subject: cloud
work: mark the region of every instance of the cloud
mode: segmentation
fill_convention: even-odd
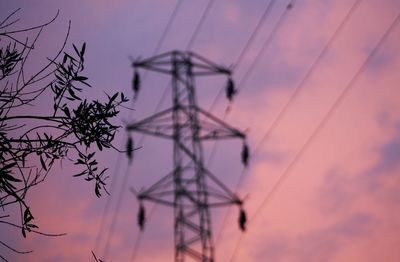
[[[335,257],[341,250],[345,246],[352,242],[357,240],[357,238],[363,238],[368,237],[374,224],[371,215],[363,213],[357,213],[349,216],[344,219],[324,228],[306,233],[308,234],[301,235],[295,240],[294,249],[292,252],[297,261],[335,261]]]
[[[245,177],[245,182],[239,190],[241,196],[249,194],[244,206],[250,216],[249,229],[243,236],[236,261],[379,261],[398,261],[398,234],[400,227],[399,193],[400,115],[399,100],[400,64],[398,30],[391,36],[324,127],[305,152],[279,188],[254,219],[253,214],[273,187],[339,94],[360,66],[398,8],[396,2],[364,1],[360,7],[280,122],[253,158]],[[269,48],[245,88],[238,95],[228,122],[234,126],[250,128],[248,135],[251,149],[255,148],[315,58],[351,5],[350,1],[304,1],[295,5],[287,22]],[[77,186],[75,182],[57,177],[49,181],[55,188],[45,187],[35,198],[37,218],[42,220],[43,229],[55,232],[67,231],[70,236],[58,239],[35,237],[30,242],[37,250],[31,259],[67,261],[89,260],[104,202],[96,202],[89,196],[93,187]],[[155,28],[160,32],[173,5],[167,2],[155,10],[149,2],[140,1],[130,20],[121,20],[121,14],[126,16],[132,11],[124,8],[124,0],[113,6],[103,1],[88,12],[88,22],[80,24],[83,28],[101,22],[87,35],[95,45],[90,52],[103,55],[95,59],[99,78],[116,88],[123,84],[118,71],[124,72],[127,63],[111,65],[115,73],[107,72],[102,62],[116,53],[142,50],[150,54],[157,38]],[[265,6],[257,3],[238,8],[235,4],[216,3],[204,30],[195,44],[211,59],[228,63],[234,60]],[[173,259],[173,226],[171,209],[164,209],[150,220],[144,233],[137,261],[164,261]],[[123,202],[119,222],[112,240],[110,258],[114,261],[126,261],[130,257],[134,240],[138,234],[136,227],[136,200],[131,196]],[[137,161],[133,175],[141,174],[139,178],[129,182],[138,186],[152,183],[160,172],[147,160],[160,157],[160,162],[170,163],[170,148],[156,141],[137,153]],[[241,169],[239,161],[240,145],[233,142],[220,147],[211,169],[229,185],[235,185]],[[232,209],[221,238],[217,243],[217,261],[228,261],[240,233],[237,224],[237,209]],[[183,33],[189,35],[190,28],[186,24],[176,27],[171,39],[177,46]],[[220,216],[213,216],[216,237],[222,219]],[[146,103],[153,100],[158,89],[149,88]],[[256,45],[244,61],[249,63],[257,50]],[[198,10],[192,10],[184,16],[189,19],[193,13],[199,14]],[[120,45],[125,36],[131,40],[130,44]],[[244,63],[236,73],[241,74],[247,68]],[[150,110],[150,105],[144,104],[145,109],[138,107],[136,111]],[[107,164],[114,160],[106,156],[101,160]],[[85,1],[87,10],[93,3]],[[111,219],[112,209],[106,217]]]
[[[379,150],[378,152],[381,158],[379,163],[378,163],[369,171],[368,171],[366,175],[378,175],[390,172],[400,167],[400,163],[399,159],[400,153],[400,122],[395,127],[395,132],[392,138],[384,144],[380,146]]]

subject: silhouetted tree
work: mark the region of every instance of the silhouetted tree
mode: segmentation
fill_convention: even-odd
[[[83,178],[94,183],[94,189],[96,196],[100,197],[103,191],[107,192],[105,187],[106,173],[107,168],[99,168],[95,156],[96,147],[100,151],[111,148],[117,150],[112,144],[119,126],[113,125],[110,121],[117,116],[122,103],[129,101],[121,92],[108,96],[105,102],[85,100],[81,98],[80,93],[83,89],[89,87],[88,78],[83,75],[86,44],[78,48],[73,44],[74,52],[70,53],[64,52],[70,30],[69,26],[63,43],[54,57],[48,59],[47,64],[33,72],[28,74],[27,66],[36,44],[43,30],[57,18],[58,14],[48,22],[34,27],[15,29],[19,20],[16,16],[18,9],[0,22],[0,224],[11,226],[19,229],[24,238],[29,231],[46,235],[37,229],[27,196],[30,190],[45,180],[56,161],[68,160],[81,167],[81,171],[73,176]],[[29,114],[31,108],[38,100],[45,96],[48,100],[48,109],[42,110],[42,114]],[[9,249],[19,253],[24,253],[9,246],[0,238],[0,244]],[[18,206],[19,215],[14,212],[12,206]],[[0,253],[0,258],[5,259]]]

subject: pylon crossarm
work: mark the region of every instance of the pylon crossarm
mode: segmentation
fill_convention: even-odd
[[[227,139],[238,138],[238,135],[230,130],[225,129],[222,127],[213,125],[213,123],[206,123],[202,122],[201,126],[202,126],[201,130],[201,134],[199,135],[199,139],[202,140],[218,140]]]
[[[144,200],[161,204],[169,206],[174,206],[174,197],[177,192],[170,190],[172,191],[166,191],[149,194],[139,194],[138,197],[140,200]],[[234,198],[221,197],[221,195],[213,195],[215,193],[207,192],[210,197],[220,198],[222,200],[218,200],[210,199],[209,200],[206,206],[209,207],[219,207],[228,206],[234,204],[239,204],[238,201]],[[192,204],[184,204],[181,206],[188,207],[203,206],[205,205],[198,202],[194,196],[196,192],[185,191],[184,195],[191,200]],[[169,200],[165,198],[169,196],[171,199]]]
[[[173,138],[173,124],[164,123],[168,121],[174,108],[170,108],[158,113],[137,122],[127,125],[126,130],[129,131],[134,131],[155,136],[169,139]],[[199,108],[195,108],[207,119],[201,119],[201,129],[202,133],[198,139],[205,140],[225,139],[232,138],[239,138],[244,139],[245,135],[238,130],[226,124],[221,120]],[[178,110],[187,116],[189,120],[189,107],[182,107]],[[185,121],[187,123],[181,124],[181,128],[188,127],[190,121]]]
[[[182,206],[187,207],[191,207],[203,205],[195,198],[197,191],[181,190],[177,191],[176,189],[173,190],[169,190],[153,192],[148,192],[144,191],[138,194],[138,196],[137,196],[139,200],[146,200],[170,206],[175,204],[174,203],[176,195],[179,195],[184,196],[191,201],[191,204],[182,204]],[[166,199],[166,197],[170,197],[170,199]]]
[[[217,74],[219,75],[225,70],[219,67],[214,67],[206,66],[198,64],[192,62],[192,67],[193,67],[192,71],[192,75],[197,76],[206,75],[210,75]]]
[[[228,195],[230,197],[227,199],[231,199],[236,202],[241,202],[240,198],[226,186],[214,175],[207,169],[203,167],[205,175],[213,182],[217,185],[219,189],[220,189]]]
[[[169,206],[174,206],[174,202],[173,201],[169,201],[164,199],[155,198],[150,196],[145,196],[147,197],[143,197],[143,200],[145,200],[153,202],[164,205]]]
[[[167,191],[163,191],[151,193],[145,193],[140,196],[144,199],[145,199],[149,197],[156,198],[163,198],[167,196],[169,196],[173,197],[175,195],[175,191],[173,190],[169,190]]]
[[[161,67],[157,67],[152,65],[147,65],[145,66],[147,70],[153,71],[161,73],[170,75],[172,72],[171,70],[165,69]]]
[[[244,139],[245,135],[238,130],[226,124],[221,120],[214,116],[197,107],[184,106],[186,107],[181,107],[181,111],[185,114],[188,119],[190,119],[189,112],[193,110],[193,109],[197,111],[202,117],[199,121],[199,126],[201,126],[200,131],[198,138],[201,140],[214,140],[218,139],[239,138]],[[206,114],[202,113],[205,112]]]
[[[170,117],[168,114],[172,112],[174,108],[169,108],[154,114],[139,121],[133,123],[126,126],[126,130],[129,131],[135,130],[136,127],[141,126],[145,124],[150,123],[154,121],[156,121],[160,119],[164,119],[165,116]],[[168,119],[167,117],[166,119]]]
[[[218,65],[215,63],[195,53],[191,52],[189,52],[190,55],[195,58],[205,63],[218,70],[218,72],[223,74],[230,75],[231,73],[231,71],[230,70]]]
[[[167,135],[163,133],[162,133],[159,131],[149,130],[142,128],[136,128],[135,130],[136,132],[148,135],[151,135],[157,137],[168,139],[172,139],[174,137],[171,135]]]
[[[235,128],[227,124],[223,121],[218,118],[207,112],[201,108],[200,107],[196,107],[196,109],[198,112],[209,120],[211,120],[213,124],[218,124],[218,126],[222,127],[227,133],[231,133],[232,135],[232,137],[237,137],[243,139],[247,138],[246,137],[246,135],[242,132]]]
[[[144,67],[148,70],[157,72],[170,75],[173,71],[167,68],[165,68],[155,65],[160,65],[167,64],[167,62],[162,62],[155,64],[144,64],[143,67]],[[192,75],[197,76],[201,76],[214,75],[221,74],[221,69],[211,68],[207,68],[202,70],[194,70],[192,71]],[[182,81],[183,83],[183,80],[178,77],[177,79]]]
[[[169,55],[172,53],[169,51],[170,52],[165,52],[147,59],[139,59],[131,64],[135,67],[143,67],[147,65],[148,64],[153,63],[160,59],[171,56]],[[169,63],[172,61],[168,60]]]
[[[230,206],[234,204],[238,204],[234,201],[226,201],[224,202],[216,202],[210,203],[207,205],[211,208],[218,208],[223,207]]]
[[[210,186],[208,186],[208,191],[204,193],[207,193],[210,199],[209,201],[213,201],[211,199],[211,197],[216,199],[218,200],[222,200],[228,202],[236,201],[236,198],[232,198],[230,194],[226,194],[225,192],[221,192],[218,190]]]
[[[183,172],[189,169],[190,168],[190,164],[187,164],[182,167],[180,167],[176,168],[168,173],[163,177],[156,182],[148,188],[141,191],[138,193],[141,194],[148,195],[161,189],[166,189],[168,186],[173,184],[174,182],[174,174],[179,170]]]
[[[222,197],[221,198],[219,194],[216,198],[214,194],[210,193],[209,194],[210,198],[207,205],[210,207],[217,207],[228,206],[236,204],[236,205],[240,205],[242,202],[239,198],[235,197],[234,198]],[[214,198],[211,198],[212,197]]]
[[[211,66],[207,64],[203,64],[199,63],[193,61],[193,58],[190,62],[193,70],[193,68],[196,69],[200,69],[207,70],[211,73],[215,73],[221,70],[220,69],[220,68],[216,66]]]
[[[139,62],[134,64],[134,67],[145,67],[147,70],[148,66],[157,65],[170,65],[171,61],[169,60],[162,61],[164,60],[162,60],[158,61],[154,60],[156,61],[145,61]]]
[[[173,200],[167,200],[164,198],[165,196],[163,198],[154,196],[152,195],[140,195],[140,199],[143,200],[149,201],[168,206],[175,206],[175,201]],[[193,203],[195,204],[181,204],[182,207],[187,207],[187,208],[200,206],[197,203],[197,201]],[[215,207],[216,206],[218,206],[229,205],[225,203],[220,202],[222,203],[216,203]],[[194,199],[192,196],[191,198],[192,202]],[[170,196],[173,198],[174,195]],[[184,195],[188,196],[187,194]],[[190,199],[189,196],[188,198]]]
[[[235,134],[225,132],[225,130],[220,130],[218,131],[212,131],[204,135],[200,136],[199,135],[199,139],[204,140],[219,140],[236,138],[239,137]]]
[[[149,194],[158,190],[161,188],[165,188],[172,183],[173,183],[173,175],[175,171],[172,171],[169,173],[151,186],[147,189],[144,190],[139,193],[142,194]]]
[[[144,68],[148,70],[154,71],[167,74],[172,74],[173,70],[171,61],[171,57],[174,57],[174,63],[177,65],[185,65],[190,66],[192,75],[197,76],[203,75],[220,74],[230,75],[231,74],[230,70],[223,67],[214,63],[207,59],[196,54],[191,52],[187,52],[171,51],[148,59],[140,60],[134,62],[132,67],[139,68]]]
[[[206,191],[198,191],[192,190],[194,191],[187,191],[187,193],[190,193],[190,196],[194,195],[197,193],[207,194],[208,198],[208,200],[207,204],[202,203],[198,201],[192,197],[191,199],[195,205],[200,206],[207,206],[216,204],[219,205],[229,205],[237,202],[235,198],[230,198],[229,196],[221,194],[220,192]]]
[[[219,75],[220,73],[220,72],[216,70],[214,71],[194,71],[192,74],[195,76],[204,76],[215,75]]]
[[[175,190],[171,190],[169,191],[165,191],[157,192],[149,194],[144,193],[139,195],[139,198],[142,199],[159,199],[167,197],[165,196],[170,196],[172,199],[169,201],[173,202],[173,199],[176,194],[177,194]],[[199,205],[199,203],[195,197],[194,196],[196,192],[185,190],[183,190],[180,192],[183,196],[184,195],[194,203],[194,205]],[[191,205],[186,205],[189,206],[193,206]]]
[[[173,111],[173,108],[170,108],[155,114],[151,116],[126,126],[126,130],[129,132],[136,132],[164,138],[170,139],[174,136],[172,134],[173,130],[173,124],[165,124],[166,121],[168,121],[172,111]]]

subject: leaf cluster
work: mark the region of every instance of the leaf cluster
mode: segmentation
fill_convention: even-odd
[[[5,49],[0,49],[0,80],[4,78],[12,73],[16,66],[22,59],[22,53],[19,52],[17,48],[16,43],[12,44],[8,44]]]
[[[64,51],[69,33],[69,26],[62,46],[53,57],[47,58],[48,63],[36,71],[28,73],[26,68],[37,40],[45,28],[55,20],[58,14],[48,22],[34,27],[18,29],[13,29],[19,20],[14,18],[18,10],[0,22],[0,225],[9,225],[21,230],[23,237],[27,237],[27,232],[44,233],[37,231],[38,226],[34,224],[34,217],[27,197],[31,189],[44,181],[55,164],[64,160],[71,161],[82,169],[75,177],[81,177],[85,180],[94,183],[95,196],[100,197],[103,191],[107,192],[106,188],[107,168],[100,168],[98,162],[95,157],[96,149],[101,151],[106,149],[118,150],[112,144],[120,126],[113,124],[114,120],[118,115],[122,104],[128,101],[124,94],[118,93],[107,95],[106,101],[90,100],[82,98],[83,89],[92,87],[84,73],[84,61],[86,50],[85,42],[79,49],[74,44],[72,53]],[[52,97],[53,101],[40,115],[30,114],[21,114],[21,112],[30,112],[29,108],[41,97]],[[16,218],[10,210],[13,205],[19,207],[20,217]],[[8,247],[0,238],[0,244]]]

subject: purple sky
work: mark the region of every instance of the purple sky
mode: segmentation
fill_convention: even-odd
[[[310,144],[304,145],[362,65],[385,31],[400,12],[400,2],[395,0],[362,0],[352,15],[307,79],[295,101],[290,106],[281,120],[264,142],[260,142],[281,110],[349,11],[354,1],[342,0],[298,0],[265,50],[236,99],[226,120],[232,125],[248,132],[250,148],[257,150],[238,193],[242,196],[248,195],[245,207],[250,217],[249,230],[242,235],[237,226],[238,209],[232,208],[221,236],[216,242],[216,261],[229,261],[239,240],[240,245],[235,254],[236,261],[399,261],[400,203],[400,105],[400,27],[395,27],[376,54],[361,73],[350,90]],[[31,235],[25,240],[14,231],[0,227],[0,234],[9,236],[9,243],[21,249],[35,249],[34,253],[25,256],[15,255],[0,248],[11,261],[89,261],[92,250],[108,261],[131,261],[133,247],[139,233],[136,223],[137,201],[127,188],[132,185],[138,188],[150,185],[172,169],[172,147],[169,141],[147,137],[136,154],[133,165],[128,168],[127,160],[113,152],[99,155],[100,164],[109,167],[115,184],[104,228],[99,229],[107,198],[96,199],[92,185],[71,177],[71,166],[56,167],[48,181],[35,189],[31,196],[36,223],[46,232],[68,232],[66,237],[54,238]],[[70,19],[72,24],[67,50],[72,50],[72,44],[87,43],[86,68],[85,73],[93,87],[84,94],[89,98],[103,98],[105,93],[123,92],[130,97],[132,73],[128,56],[147,58],[152,55],[177,1],[146,0],[138,1],[119,0],[115,1],[18,1],[4,1],[0,13],[2,18],[20,6],[21,27],[46,22],[60,10],[60,16],[42,35],[31,63],[34,68],[45,62],[45,58],[57,51],[62,42]],[[217,0],[213,3],[208,16],[194,41],[192,50],[222,65],[229,66],[235,63],[269,2]],[[141,238],[135,261],[173,261],[173,223],[172,210],[160,206],[155,209]],[[184,50],[208,1],[183,1],[159,52]],[[230,187],[235,187],[242,169],[239,156],[241,148],[240,141],[219,142],[217,152],[209,168]],[[123,111],[119,121],[136,120],[153,113],[169,78],[149,72],[133,112]],[[234,80],[240,81],[259,52],[285,9],[288,1],[277,1],[234,73]],[[196,81],[201,106],[207,110],[225,81],[222,76]],[[106,254],[104,248],[120,190],[124,190],[119,216]],[[213,211],[214,237],[218,236],[226,209]],[[224,97],[212,113],[222,118],[228,103]],[[126,135],[122,130],[114,143],[124,147]],[[205,150],[207,162],[213,143],[206,143]],[[122,187],[122,180],[128,169],[128,183]],[[47,105],[41,100],[38,111]],[[163,109],[171,104],[168,96]],[[135,141],[140,141],[140,135],[134,134]]]

